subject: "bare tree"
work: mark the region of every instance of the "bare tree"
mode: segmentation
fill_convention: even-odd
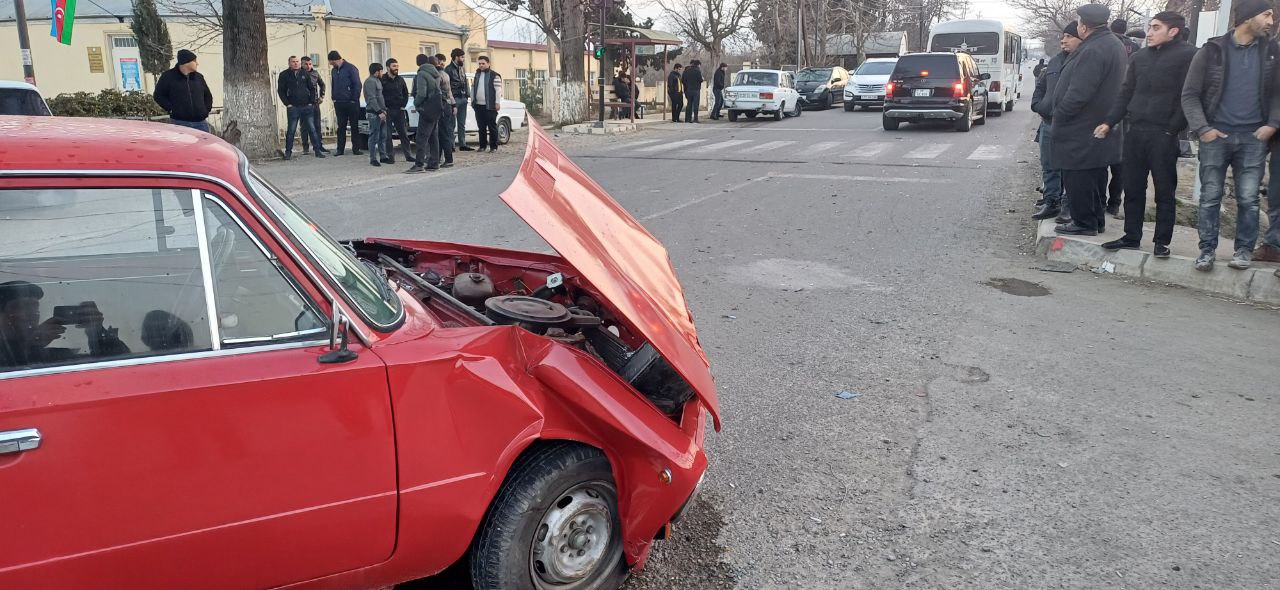
[[[235,145],[251,158],[267,158],[275,155],[277,148],[277,126],[276,111],[272,93],[271,75],[267,63],[268,44],[264,0],[223,0],[221,16],[223,27],[224,93],[223,137]]]
[[[752,7],[750,0],[656,0],[657,5],[663,9],[666,17],[677,30],[679,34],[709,55],[711,64],[718,64],[725,53],[726,41],[748,34],[745,24]]]
[[[1008,0],[1008,4],[1024,13],[1024,20],[1031,29],[1026,31],[1029,35],[1038,37],[1045,41],[1045,48],[1056,47],[1056,40],[1065,26],[1077,19],[1076,10],[1080,5],[1079,0]],[[1136,15],[1149,15],[1164,8],[1165,4],[1164,0],[1097,0],[1111,9],[1113,18],[1133,19]]]
[[[548,72],[550,88],[544,99],[547,105],[544,111],[550,113],[554,124],[580,123],[588,118],[589,110],[584,55],[587,49],[587,3],[583,0],[484,0],[477,3],[477,9],[484,13],[490,25],[505,20],[521,20],[531,24],[541,31],[548,42],[559,50],[560,76],[556,77],[554,72]]]

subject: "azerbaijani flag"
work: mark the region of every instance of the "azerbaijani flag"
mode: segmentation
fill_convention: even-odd
[[[64,45],[71,45],[73,28],[75,17],[76,0],[51,0],[52,25],[51,30],[51,35]]]

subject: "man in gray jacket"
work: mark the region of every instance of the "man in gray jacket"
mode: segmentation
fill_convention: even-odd
[[[387,131],[387,108],[383,92],[381,77],[383,68],[382,64],[376,62],[369,65],[369,75],[363,83],[363,92],[366,106],[365,110],[368,126],[368,148],[371,166],[381,166],[378,155],[382,152],[384,159],[388,151],[385,143]]]
[[[1079,235],[1096,235],[1104,228],[1107,193],[1108,167],[1121,161],[1121,138],[1119,133],[1099,136],[1094,130],[1105,121],[1120,91],[1127,62],[1126,52],[1120,40],[1107,29],[1111,10],[1099,4],[1088,4],[1077,9],[1077,27],[1082,41],[1062,71],[1052,98],[1052,134],[1050,150],[1051,166],[1063,171],[1063,182],[1070,207],[1073,222],[1056,226],[1058,234]]]
[[[1268,144],[1280,126],[1280,92],[1276,88],[1275,67],[1280,48],[1270,37],[1275,11],[1267,0],[1238,0],[1234,10],[1234,28],[1224,36],[1211,39],[1197,52],[1189,68],[1181,99],[1188,125],[1200,138],[1200,170],[1201,192],[1198,221],[1200,255],[1195,262],[1196,270],[1207,271],[1213,269],[1219,236],[1220,212],[1227,167],[1231,168],[1235,182],[1238,215],[1233,257],[1227,266],[1243,270],[1250,266],[1259,228],[1258,196]]]
[[[440,91],[440,79],[439,72],[434,63],[434,58],[420,53],[415,60],[419,68],[415,77],[412,90],[414,103],[419,116],[416,138],[416,161],[406,173],[416,173],[439,169],[440,149],[437,127],[444,110],[444,101]]]

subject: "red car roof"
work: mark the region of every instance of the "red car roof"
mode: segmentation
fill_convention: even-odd
[[[230,180],[239,178],[240,151],[215,136],[176,125],[155,122],[69,117],[0,116],[0,170],[153,170],[197,173]]]

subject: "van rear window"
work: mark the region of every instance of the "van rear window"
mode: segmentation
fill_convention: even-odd
[[[898,60],[892,76],[897,79],[912,78],[959,78],[958,59],[950,55],[907,55]]]

